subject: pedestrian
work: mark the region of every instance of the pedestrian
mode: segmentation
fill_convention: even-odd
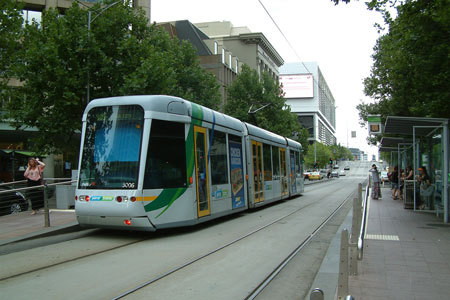
[[[419,192],[419,197],[417,197],[417,192],[416,195],[417,205],[418,209],[424,209],[428,204],[428,208],[431,204],[428,198],[430,197],[433,191],[433,187],[431,183],[431,180],[427,172],[427,170],[425,166],[421,166],[420,168],[419,166],[419,174],[417,178],[418,182]],[[422,197],[426,199],[428,203],[424,203],[424,201],[422,201]]]
[[[372,199],[376,200],[380,198],[381,198],[380,179],[377,167],[374,163],[369,171],[371,172],[372,178],[372,193],[371,195]]]
[[[37,158],[29,158],[27,168],[23,176],[27,179],[27,187],[33,187],[40,186],[41,184],[42,173],[46,165]],[[44,207],[44,198],[43,191],[37,188],[35,188],[28,191],[32,207],[31,216],[37,213],[39,209]]]
[[[395,166],[393,171],[391,175],[392,194],[393,200],[396,200],[400,198],[398,198],[399,190],[399,177],[398,166]]]

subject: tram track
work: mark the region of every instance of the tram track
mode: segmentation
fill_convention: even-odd
[[[141,239],[113,247],[106,249],[94,252],[84,255],[68,259],[63,260],[55,263],[48,264],[44,266],[35,268],[22,272],[13,275],[2,277],[0,277],[0,282],[3,281],[25,275],[31,274],[35,272],[42,271],[48,269],[68,263],[73,262],[80,260],[97,255],[120,249],[125,247],[145,241],[151,238],[149,237],[147,238]]]
[[[210,251],[193,259],[149,280],[142,283],[137,286],[126,291],[117,296],[110,298],[112,300],[121,299],[133,294],[134,293],[147,287],[158,281],[168,277],[173,274],[206,258],[251,236],[307,208],[315,204],[314,202],[305,205],[266,224],[233,240]],[[245,299],[254,299],[283,269],[313,238],[333,217],[346,203],[350,199],[355,196],[356,191],[351,192],[327,218],[318,226],[276,267]]]

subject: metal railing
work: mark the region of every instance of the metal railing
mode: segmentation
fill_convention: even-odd
[[[365,188],[364,196],[362,190],[362,184],[358,184],[357,195],[353,200],[352,231],[350,235],[347,229],[342,230],[341,235],[340,251],[339,272],[337,292],[337,299],[342,300],[354,300],[353,296],[349,295],[348,281],[349,275],[357,275],[358,271],[357,270],[358,260],[363,260],[365,233],[366,235],[369,193],[371,185],[371,179],[369,175],[368,183]],[[310,300],[322,300],[324,296],[322,290],[317,288],[311,291]]]
[[[27,181],[26,180],[3,183],[0,184],[0,214],[5,215],[17,213],[22,211],[26,211],[30,210],[31,197],[42,197],[40,204],[43,205],[45,227],[50,227],[49,198],[55,196],[55,187],[62,185],[69,185],[77,181],[70,178],[44,178],[46,184],[30,187],[25,187]],[[54,183],[46,183],[50,181]],[[15,188],[18,186],[23,186],[21,187]],[[42,193],[42,195],[36,195]]]

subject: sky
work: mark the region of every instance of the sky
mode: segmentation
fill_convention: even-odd
[[[199,0],[151,0],[151,22],[160,22],[182,20],[188,20],[193,23],[217,21],[229,21],[236,27],[246,26],[253,32],[262,32],[272,45],[282,57],[285,62],[316,61],[336,101],[336,125],[338,144],[355,148],[359,148],[369,154],[369,160],[373,154],[377,155],[377,148],[367,144],[366,139],[368,132],[367,128],[360,128],[356,106],[362,101],[366,103],[373,101],[363,94],[363,79],[369,76],[372,63],[373,48],[379,35],[374,25],[377,22],[382,23],[382,19],[379,13],[367,10],[364,1],[353,1],[349,4],[342,3],[336,6],[329,0]],[[356,131],[356,138],[351,138],[351,131]],[[273,19],[275,24],[260,3],[262,3]]]

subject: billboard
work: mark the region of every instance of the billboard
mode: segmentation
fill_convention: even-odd
[[[297,74],[295,75],[281,75],[279,76],[285,96],[286,99],[291,98],[314,98],[313,78],[313,74]]]

